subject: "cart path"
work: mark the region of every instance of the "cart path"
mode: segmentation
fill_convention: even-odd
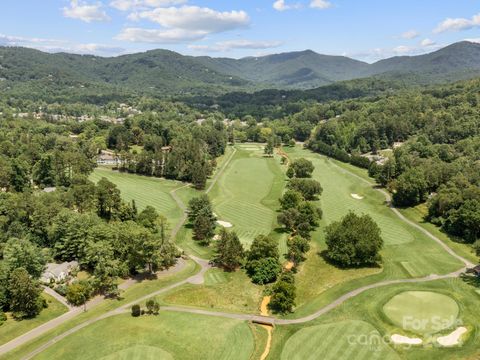
[[[421,231],[441,246],[451,255],[465,264],[465,266],[458,270],[449,274],[441,275],[434,274],[421,278],[387,280],[367,285],[351,291],[341,296],[332,302],[313,313],[307,316],[295,319],[280,319],[264,316],[213,311],[177,306],[162,306],[160,311],[169,311],[182,312],[202,315],[228,318],[255,322],[263,324],[278,325],[300,324],[311,321],[321,316],[337,307],[346,301],[362,293],[369,290],[386,286],[407,283],[421,283],[459,277],[469,267],[474,266],[471,262],[459,255],[444,242],[419,225],[407,219],[393,206],[390,195],[382,189],[375,189],[385,196],[386,202],[399,219]],[[209,261],[191,256],[192,259],[200,265],[201,269],[199,273],[179,282],[170,285],[111,311],[82,323],[71,329],[53,338],[26,356],[24,359],[30,359],[62,339],[97,321],[116,315],[129,312],[132,305],[180,286],[188,283],[197,284],[203,282],[203,275],[210,268]],[[207,193],[212,189],[220,175],[227,166],[235,153],[235,147],[233,152],[217,174],[215,176],[207,191]],[[332,162],[332,164],[340,169],[344,173],[357,178],[361,181],[373,187],[374,184],[358,175],[344,169]],[[184,202],[174,193],[178,188],[172,191],[172,196],[176,201],[180,208],[186,209]],[[186,219],[186,213],[183,219],[178,227],[179,230]],[[0,355],[5,352],[0,346]],[[11,348],[12,349],[21,344],[19,344]],[[58,325],[53,325],[52,329]],[[28,340],[33,339],[36,335]]]

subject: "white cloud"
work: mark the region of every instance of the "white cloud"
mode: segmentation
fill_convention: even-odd
[[[149,11],[144,11],[137,14],[138,19],[146,19],[159,24],[163,27],[173,29],[179,29],[198,32],[215,33],[241,28],[248,27],[250,20],[248,14],[243,11],[229,11],[221,12],[213,10],[209,8],[203,8],[195,6],[184,6],[180,7],[158,8]]]
[[[287,4],[286,5],[285,0],[276,0],[272,5],[275,10],[280,11],[284,11],[288,10],[297,9],[301,8],[301,4],[296,3],[294,4]]]
[[[89,23],[93,21],[107,21],[111,19],[102,8],[103,7],[102,3],[88,4],[82,1],[76,0],[70,0],[70,7],[64,7],[63,12],[64,16],[68,18],[78,19],[85,22]]]
[[[134,42],[154,43],[159,44],[176,43],[199,40],[204,38],[209,33],[204,31],[199,31],[179,29],[154,29],[132,28],[125,28],[120,34],[116,36],[116,40],[120,40]]]
[[[111,56],[126,53],[126,49],[116,46],[92,43],[86,44],[81,44],[73,43],[65,40],[38,38],[30,38],[0,34],[0,45],[5,46],[20,46],[37,49],[42,51],[54,53],[59,52],[63,52],[81,54],[92,54],[102,56]]]
[[[459,31],[472,29],[480,26],[480,14],[474,15],[471,19],[463,18],[448,18],[442,22],[434,29],[434,33],[440,33],[450,31]]]
[[[189,48],[197,51],[216,52],[226,52],[235,49],[255,49],[257,50],[262,49],[266,49],[275,48],[281,46],[283,42],[277,41],[256,41],[248,40],[242,39],[244,40],[230,40],[226,41],[218,42],[212,45],[188,45]]]
[[[158,7],[163,7],[183,4],[187,2],[187,0],[114,0],[110,2],[110,6],[117,9],[117,10],[126,11],[134,9],[139,9],[151,7],[155,8]]]
[[[404,45],[400,45],[402,46],[398,46],[393,49],[393,52],[398,55],[404,55],[412,52],[412,48]]]
[[[332,5],[329,1],[325,0],[313,0],[310,2],[310,6],[311,8],[322,9],[327,9],[332,7]]]
[[[421,41],[420,45],[424,47],[427,47],[432,46],[436,44],[436,42],[428,38],[425,38],[425,39]]]
[[[419,33],[415,30],[410,30],[401,34],[401,38],[406,39],[413,39],[418,37],[419,35],[420,37],[420,33]]]
[[[179,7],[157,8],[146,11],[134,12],[129,15],[129,20],[148,20],[156,23],[160,25],[161,29],[149,29],[133,27],[123,29],[116,39],[135,42],[158,43],[173,43],[198,40],[205,38],[208,34],[219,33],[249,26],[250,20],[248,14],[243,11],[229,11],[221,12],[207,8],[203,8],[195,6],[183,6]]]
[[[466,41],[474,43],[480,43],[480,38],[470,38],[468,39],[464,39],[464,41]]]

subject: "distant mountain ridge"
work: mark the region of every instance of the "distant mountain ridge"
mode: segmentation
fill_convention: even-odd
[[[408,73],[410,78],[418,77],[420,83],[431,83],[480,75],[480,44],[468,42],[459,42],[425,55],[393,57],[370,64],[342,56],[321,55],[310,50],[239,59],[185,56],[169,50],[156,50],[110,58],[62,53],[51,54],[32,49],[15,47],[0,47],[0,85],[4,82],[10,87],[31,82],[69,87],[92,85],[108,88],[115,87],[142,93],[149,92],[159,95],[212,93],[219,94],[234,91],[249,91],[268,88],[287,89],[311,89],[340,81],[356,79],[379,75],[398,77]]]

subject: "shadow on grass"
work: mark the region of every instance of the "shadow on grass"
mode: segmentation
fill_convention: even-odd
[[[326,250],[322,250],[322,251],[317,253],[325,262],[337,268],[344,270],[356,269],[371,268],[381,268],[381,264],[377,263],[373,264],[369,264],[354,266],[346,266],[331,259],[328,255],[328,251]]]

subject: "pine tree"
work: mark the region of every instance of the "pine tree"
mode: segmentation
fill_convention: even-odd
[[[228,271],[233,271],[241,265],[244,258],[245,254],[243,247],[236,233],[234,232],[229,232],[225,229],[223,227],[220,234],[220,238],[217,244],[217,252],[216,263],[223,268]]]

